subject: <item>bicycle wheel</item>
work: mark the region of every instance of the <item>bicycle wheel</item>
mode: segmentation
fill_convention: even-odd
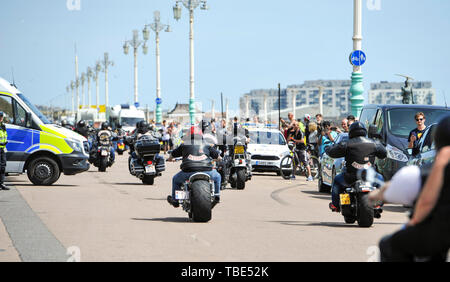
[[[290,179],[294,171],[294,160],[292,156],[288,155],[281,160],[280,165],[280,175],[285,179]]]
[[[311,176],[315,179],[317,179],[319,176],[319,169],[320,163],[317,157],[315,156],[310,156],[310,160],[309,160],[311,172]]]

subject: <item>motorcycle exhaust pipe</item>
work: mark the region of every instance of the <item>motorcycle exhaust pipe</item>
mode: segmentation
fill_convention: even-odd
[[[144,177],[144,174],[139,174],[138,177],[141,181]]]

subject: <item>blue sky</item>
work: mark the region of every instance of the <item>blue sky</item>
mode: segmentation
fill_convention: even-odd
[[[74,44],[77,43],[80,72],[91,66],[107,52],[116,65],[110,69],[110,104],[133,102],[133,58],[123,54],[123,41],[131,38],[133,28],[142,31],[144,24],[153,21],[153,11],[160,10],[162,22],[171,24],[173,33],[161,33],[161,75],[163,108],[172,108],[176,102],[187,103],[189,96],[189,71],[188,12],[184,7],[181,21],[173,20],[174,0],[81,0],[81,11],[69,11],[66,0],[5,0],[0,3],[2,14],[0,33],[0,76],[10,80],[12,66],[18,87],[36,104],[49,104],[70,105],[65,88],[74,77]],[[347,58],[352,49],[353,17],[353,0],[282,0],[278,1],[258,0],[209,0],[210,11],[196,9],[195,14],[195,45],[196,97],[208,111],[212,99],[216,99],[216,111],[220,105],[220,93],[230,100],[230,108],[238,109],[238,98],[252,89],[276,88],[279,81],[284,86],[316,79],[350,79],[352,68]],[[418,80],[431,81],[437,92],[437,104],[444,104],[444,91],[450,103],[450,88],[449,84],[450,64],[449,46],[450,42],[450,0],[380,0],[381,10],[368,10],[367,0],[363,0],[363,49],[369,58],[363,69],[366,93],[372,82],[386,81],[403,81],[396,73],[409,74]],[[148,55],[139,54],[139,101],[153,109],[155,97],[155,77],[154,34],[151,36]],[[102,104],[104,101],[104,83],[100,86]]]

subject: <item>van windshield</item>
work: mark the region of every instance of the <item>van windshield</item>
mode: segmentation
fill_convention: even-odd
[[[436,109],[412,108],[404,108],[400,109],[393,109],[388,111],[388,129],[391,134],[404,138],[408,138],[411,131],[417,127],[414,117],[418,112],[423,112],[426,118],[425,125],[430,125],[439,121],[439,119],[446,115],[450,114],[450,110]]]
[[[38,108],[27,99],[23,94],[19,93],[17,95],[29,108],[36,116],[38,116],[41,121],[45,124],[51,124],[51,122],[40,112]]]
[[[138,122],[145,120],[144,118],[138,118],[126,117],[122,117],[121,120],[121,124],[122,126],[131,127],[135,127]]]

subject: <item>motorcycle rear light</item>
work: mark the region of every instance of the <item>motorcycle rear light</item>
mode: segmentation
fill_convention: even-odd
[[[241,160],[239,160],[239,164],[242,164],[244,162]]]
[[[148,161],[147,163],[148,165],[152,165],[154,163],[152,161]]]

